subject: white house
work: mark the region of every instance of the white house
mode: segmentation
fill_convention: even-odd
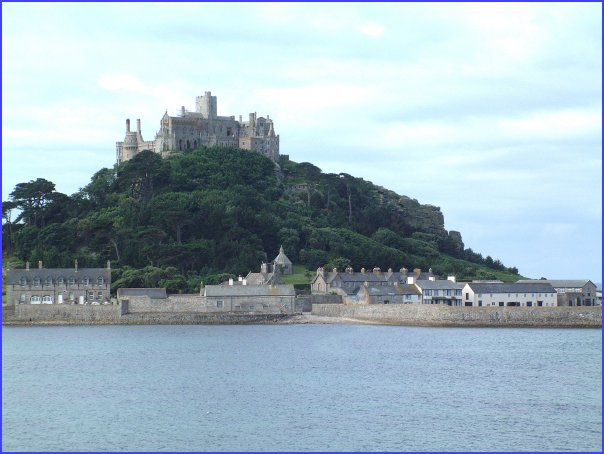
[[[472,282],[466,284],[463,289],[463,304],[466,306],[493,306],[498,307],[511,306],[534,307],[552,307],[557,306],[557,293],[550,283],[482,283]]]

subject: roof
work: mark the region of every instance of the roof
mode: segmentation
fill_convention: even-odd
[[[359,292],[365,291],[372,296],[404,295],[421,295],[420,291],[418,290],[416,286],[412,285],[402,284],[404,285],[382,285],[374,286],[370,285],[366,286],[360,286]]]
[[[293,285],[288,284],[286,285],[232,285],[209,285],[205,286],[205,296],[222,296],[226,297],[231,296],[235,297],[256,296],[295,296],[295,291]]]
[[[555,288],[579,288],[591,283],[594,285],[590,280],[519,280],[518,283],[547,283],[551,284]]]
[[[6,284],[11,284],[15,285],[20,283],[21,278],[26,278],[30,283],[35,277],[43,281],[50,278],[55,282],[58,278],[63,278],[64,280],[73,279],[77,282],[87,277],[93,281],[102,276],[106,283],[111,283],[111,270],[107,268],[79,268],[76,272],[75,268],[30,268],[29,270],[25,269],[12,269],[6,271]]]
[[[256,273],[250,272],[245,278],[247,285],[264,285],[273,282],[274,273]],[[242,282],[234,281],[234,284],[242,284]]]
[[[443,290],[456,289],[462,289],[463,285],[458,283],[447,280],[433,280],[435,281],[427,280],[416,280],[416,285],[422,289],[427,290],[438,290],[445,289]]]
[[[290,260],[285,254],[283,247],[281,245],[279,252],[279,253],[275,259],[274,258],[274,263],[281,264],[293,264]]]
[[[513,283],[476,283],[472,282],[467,284],[475,293],[529,293],[527,292],[535,293],[555,293],[555,289],[549,283],[545,283],[541,282],[519,283],[521,282]]]
[[[147,296],[153,299],[167,299],[166,288],[118,288],[117,293],[118,298],[122,297],[143,296]]]

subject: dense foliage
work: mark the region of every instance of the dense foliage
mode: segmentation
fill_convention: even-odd
[[[310,163],[296,163],[283,159],[279,167],[261,155],[236,149],[212,147],[163,159],[149,151],[141,152],[133,159],[111,169],[104,168],[95,173],[87,186],[70,196],[56,192],[54,183],[43,179],[18,184],[3,205],[3,249],[6,256],[34,262],[42,260],[46,267],[70,267],[77,257],[80,266],[102,266],[110,259],[114,268],[113,286],[166,286],[170,292],[197,291],[200,282],[215,283],[228,277],[258,269],[260,262],[273,259],[282,243],[291,260],[312,269],[325,265],[351,265],[355,268],[430,268],[439,275],[454,273],[460,278],[517,278],[516,268],[505,268],[500,262],[473,252],[451,237],[423,205],[346,174],[326,174]]]

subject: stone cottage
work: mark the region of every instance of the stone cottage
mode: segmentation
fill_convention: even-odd
[[[79,268],[77,259],[73,268],[43,268],[42,261],[38,262],[38,268],[31,269],[27,261],[25,269],[12,269],[6,271],[6,298],[9,305],[24,304],[104,304],[110,302],[111,276],[110,262],[108,260],[106,268]]]

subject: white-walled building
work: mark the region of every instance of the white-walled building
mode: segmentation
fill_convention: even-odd
[[[550,283],[557,293],[558,306],[592,306],[597,305],[597,288],[595,284],[589,280],[519,280],[518,283]]]
[[[472,282],[466,284],[462,290],[463,306],[486,306],[501,307],[510,306],[533,307],[552,307],[557,306],[557,295],[556,291],[551,284],[545,283],[480,283]]]

